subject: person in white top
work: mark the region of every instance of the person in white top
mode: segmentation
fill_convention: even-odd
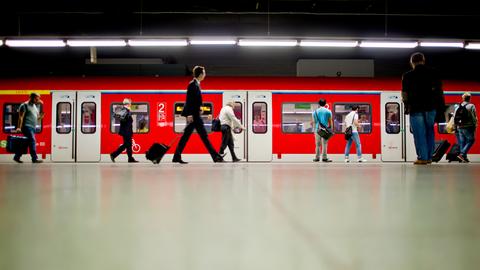
[[[346,147],[345,150],[345,161],[346,163],[350,162],[349,155],[351,146],[353,141],[355,142],[358,159],[358,162],[366,162],[367,160],[363,158],[362,159],[362,154],[360,138],[359,137],[358,128],[360,128],[360,124],[358,120],[359,119],[358,114],[359,105],[354,105],[352,106],[352,110],[345,118],[345,127],[347,128],[351,126],[352,126],[352,135],[347,141]]]
[[[220,110],[219,118],[221,125],[222,139],[222,143],[219,151],[219,155],[223,157],[226,155],[224,151],[228,145],[232,158],[232,162],[237,162],[241,160],[236,155],[234,151],[234,142],[233,137],[232,130],[238,127],[242,130],[245,130],[245,127],[241,123],[239,119],[235,115],[233,109],[235,105],[234,101],[230,101]]]

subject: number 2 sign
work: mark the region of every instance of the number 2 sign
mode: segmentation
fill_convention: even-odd
[[[166,103],[164,102],[160,102],[158,103],[157,104],[157,126],[162,127],[166,126],[167,125],[166,114]]]

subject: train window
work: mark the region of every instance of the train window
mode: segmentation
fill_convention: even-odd
[[[235,116],[239,119],[241,124],[243,125],[243,106],[241,102],[235,102],[235,107],[233,109]],[[242,132],[240,128],[236,127],[233,131],[236,134],[238,134]]]
[[[186,119],[186,117],[181,116],[182,110],[183,112],[184,103],[175,103],[174,110],[174,132],[177,133],[183,133],[184,130],[187,124]],[[203,103],[201,109],[203,112],[201,116],[202,119],[207,133],[211,133],[211,125],[213,113],[213,104],[211,103]],[[196,130],[193,131],[196,132]]]
[[[282,104],[282,132],[287,133],[313,133],[312,118],[312,112],[318,109],[318,103],[307,103],[286,103]]]
[[[344,121],[347,114],[351,112],[352,105],[358,105],[359,109],[358,111],[360,128],[358,128],[358,132],[362,134],[366,134],[371,133],[372,129],[371,120],[372,119],[371,106],[370,104],[364,104],[350,103],[340,104],[336,103],[338,104],[334,104],[334,116],[333,120],[334,124],[334,133],[344,133],[346,127]]]
[[[130,108],[130,112],[133,119],[132,125],[134,134],[144,134],[149,132],[150,122],[150,112],[148,103],[132,103]],[[117,112],[123,108],[123,103],[112,103],[111,108],[111,124],[110,128],[112,133],[118,133],[120,128],[120,119],[114,117],[116,112]]]
[[[400,132],[400,104],[395,102],[388,102],[390,103],[386,103],[385,108],[385,125],[386,133],[389,134],[399,134]]]
[[[85,134],[92,134],[96,132],[96,103],[92,102],[83,102],[81,106],[82,111],[81,120],[81,132]]]
[[[437,128],[439,133],[442,134],[448,134],[448,132],[446,130],[446,126],[451,117],[453,117],[455,111],[458,104],[454,103],[452,104],[446,104],[447,108],[445,111],[445,116],[446,122],[440,123],[437,124]]]
[[[8,104],[4,104],[3,113],[3,132],[6,133],[15,133],[18,123],[18,117],[19,115],[18,110],[21,104],[22,103],[6,103]],[[35,133],[40,133],[42,130],[43,125],[42,124],[43,120],[39,120],[37,124],[35,129]],[[37,104],[39,105],[36,105],[39,112],[43,112],[43,108],[42,104]]]
[[[255,102],[252,104],[253,108],[253,112],[252,116],[253,124],[252,130],[254,134],[255,133],[260,134],[267,133],[267,104],[264,102]]]
[[[56,125],[56,129],[57,133],[62,134],[68,134],[71,132],[72,124],[72,110],[71,103],[67,102],[58,102],[57,105]]]

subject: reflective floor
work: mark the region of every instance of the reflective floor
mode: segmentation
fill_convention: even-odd
[[[202,163],[184,165],[164,164],[40,164],[26,164],[0,164],[0,269],[49,269],[103,269],[233,270],[254,269],[262,270],[303,269],[378,269],[387,270],[428,269],[480,269],[480,164],[440,164],[418,167],[408,164],[315,164],[311,163],[283,164],[224,164]]]

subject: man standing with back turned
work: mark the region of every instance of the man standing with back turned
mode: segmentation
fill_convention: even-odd
[[[206,148],[207,148],[214,162],[223,162],[223,158],[215,151],[208,138],[207,132],[204,126],[204,123],[201,117],[202,112],[201,107],[203,102],[201,93],[200,82],[205,78],[206,74],[204,67],[198,66],[193,67],[193,80],[188,84],[186,101],[181,115],[186,117],[187,125],[176,149],[172,162],[177,163],[185,164],[189,163],[182,160],[181,155],[194,129],[196,130]]]
[[[437,111],[440,113],[439,116],[443,115],[444,107],[444,102],[442,86],[441,82],[437,74],[431,69],[425,66],[425,58],[423,54],[418,52],[411,55],[410,63],[413,69],[404,74],[402,80],[402,96],[405,107],[405,114],[410,114],[410,122],[414,138],[414,140],[417,156],[417,160],[413,163],[416,165],[425,165],[431,163],[435,145],[434,130],[434,125],[436,118]]]

